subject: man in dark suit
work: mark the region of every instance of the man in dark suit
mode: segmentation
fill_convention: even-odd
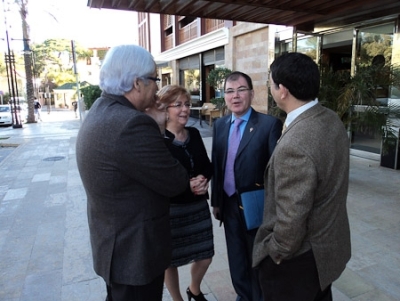
[[[76,143],[76,154],[79,171],[87,196],[87,211],[95,272],[103,278],[107,285],[107,301],[137,301],[162,300],[164,272],[171,262],[171,236],[169,214],[169,198],[184,192],[189,183],[187,172],[172,156],[165,145],[158,126],[154,119],[143,112],[155,103],[157,87],[156,66],[150,53],[136,45],[122,45],[110,49],[105,58],[100,71],[100,87],[103,91],[101,97],[96,100],[81,126]]]
[[[332,301],[331,283],[340,276],[350,258],[350,235],[346,204],[349,175],[349,140],[342,122],[334,112],[321,106],[316,99],[319,90],[320,80],[318,67],[310,57],[300,53],[288,53],[277,58],[271,65],[270,84],[271,93],[276,103],[287,115],[283,133],[268,164],[265,175],[266,197],[263,222],[257,233],[254,248],[253,265],[259,267],[259,277],[265,301],[291,301],[295,300],[320,301]]]
[[[232,72],[225,80],[224,88],[225,92],[225,100],[227,107],[232,113],[220,119],[214,124],[212,154],[212,161],[214,168],[214,176],[212,180],[212,196],[211,201],[214,217],[224,223],[229,265],[233,285],[236,292],[238,301],[256,301],[261,300],[262,296],[256,273],[252,268],[252,250],[256,229],[248,231],[245,225],[239,202],[239,193],[263,188],[263,175],[267,163],[281,134],[282,124],[280,120],[274,117],[257,112],[250,107],[254,96],[252,81],[248,75],[241,72]],[[237,132],[237,140],[233,138]],[[234,155],[235,144],[237,149]]]

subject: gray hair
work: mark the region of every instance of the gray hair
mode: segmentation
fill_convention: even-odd
[[[151,76],[155,72],[156,66],[153,57],[148,51],[141,47],[136,45],[119,45],[111,48],[107,53],[101,67],[100,74],[100,85],[101,90],[107,93],[117,95],[123,95],[131,90],[132,90],[134,81],[139,78],[145,81],[146,86],[149,83],[145,76]]]

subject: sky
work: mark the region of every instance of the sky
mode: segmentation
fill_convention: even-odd
[[[101,9],[95,9],[87,7],[87,0],[29,0],[28,5],[28,20],[30,27],[30,34],[31,42],[40,43],[47,39],[55,39],[62,38],[75,41],[85,47],[110,47],[120,44],[137,44],[137,20],[135,12]],[[0,26],[0,38],[4,39],[6,36],[6,27],[9,34],[10,45],[12,49],[22,49],[22,37],[21,20],[17,8],[12,4],[15,0],[2,0],[1,9],[0,20],[6,20],[7,26],[4,21]],[[1,49],[4,49],[5,42],[0,41]]]

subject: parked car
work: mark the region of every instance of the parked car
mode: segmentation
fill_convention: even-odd
[[[24,97],[18,96],[20,97],[15,97],[15,105],[17,108],[18,120],[20,123],[24,123],[27,119],[28,111],[28,107],[26,99]],[[12,107],[11,109],[13,112],[14,108],[14,98],[11,98],[12,105],[10,106]]]
[[[12,115],[11,110],[9,105],[0,105],[0,125],[12,125]]]
[[[24,103],[20,105],[20,122],[22,122],[22,123],[27,121],[28,113],[28,108],[26,103]]]
[[[21,123],[25,122],[27,119],[27,109],[25,104],[20,104],[22,105],[16,105],[18,120]],[[11,113],[14,114],[14,105],[11,105]]]

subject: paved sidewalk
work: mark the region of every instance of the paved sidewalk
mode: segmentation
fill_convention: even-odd
[[[86,199],[75,161],[75,150],[76,136],[80,126],[80,120],[75,118],[73,111],[51,111],[51,113],[42,112],[43,123],[25,124],[22,129],[0,128],[0,145],[19,146],[4,156],[0,162],[0,301],[102,301],[105,297],[105,287],[102,279],[95,275],[92,268],[86,212]],[[400,300],[400,171],[380,167],[377,156],[352,150],[348,207],[351,226],[353,256],[341,278],[333,284],[334,301],[356,300],[365,301],[381,300],[386,301]],[[214,220],[215,257],[201,286],[209,301],[229,301],[236,300],[229,274],[223,229]],[[205,122],[201,129],[198,122],[194,125],[199,128],[204,138],[207,150],[211,151],[211,130]],[[184,292],[189,283],[189,266],[180,268],[181,290],[184,297]],[[172,300],[165,289],[163,300]]]

